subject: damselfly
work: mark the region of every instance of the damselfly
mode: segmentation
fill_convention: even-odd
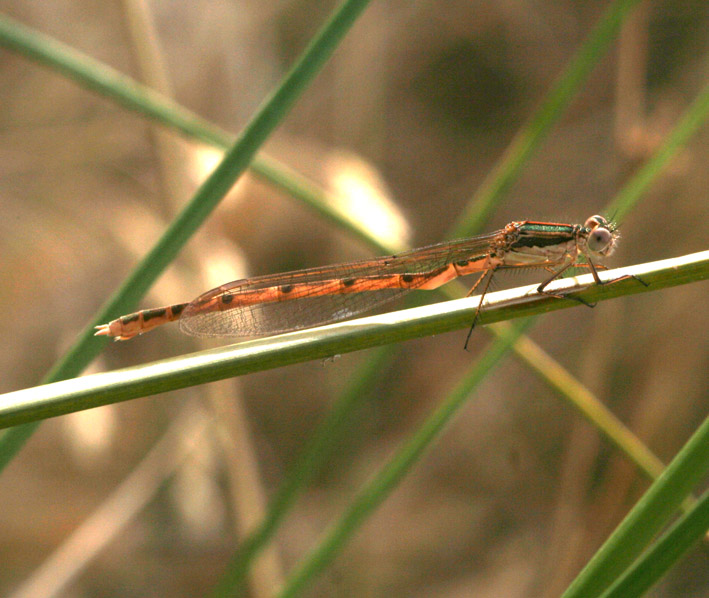
[[[481,274],[467,295],[472,294],[484,281],[479,307],[495,272],[508,269],[541,268],[552,274],[537,287],[537,292],[557,296],[544,290],[548,284],[572,266],[588,267],[597,283],[602,284],[592,260],[609,256],[615,248],[618,238],[616,227],[601,216],[591,216],[583,225],[527,221],[513,222],[501,230],[467,239],[433,245],[391,256],[250,278],[227,283],[209,291],[190,302],[136,312],[97,327],[96,335],[107,335],[119,340],[126,340],[168,322],[178,320],[182,332],[197,336],[255,336],[286,332],[342,320],[390,301],[413,289],[432,290],[460,276],[476,273]]]

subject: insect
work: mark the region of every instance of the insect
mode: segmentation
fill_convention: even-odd
[[[588,266],[597,284],[602,284],[592,259],[607,257],[614,251],[619,235],[614,224],[595,214],[582,225],[528,221],[513,222],[498,231],[461,240],[433,245],[390,256],[249,278],[224,284],[201,295],[191,302],[138,311],[97,327],[96,335],[112,336],[117,340],[127,340],[168,322],[177,321],[183,333],[196,336],[256,336],[287,332],[342,320],[390,301],[413,289],[429,290],[434,289],[460,276],[481,273],[468,294],[472,294],[480,285],[484,296],[495,273],[502,270],[538,267],[552,274],[537,287],[537,292],[552,295],[543,289],[572,266]]]

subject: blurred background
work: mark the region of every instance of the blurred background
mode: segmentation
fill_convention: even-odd
[[[254,525],[313,431],[371,354],[363,352],[259,374],[46,421],[0,480],[0,595],[60,596],[203,595],[215,586],[243,531]],[[607,2],[374,1],[265,147],[265,152],[322,185],[354,216],[368,222],[392,248],[443,241],[467,203],[603,13]],[[421,462],[356,535],[307,596],[558,596],[644,490],[648,481],[523,364],[511,356],[487,379]],[[5,49],[0,52],[0,265],[0,326],[7,343],[0,354],[1,392],[36,385],[158,236],[220,158],[218,151],[152,128],[146,120]],[[183,105],[233,134],[242,128],[336,5],[325,0],[102,2],[1,0],[0,11],[128,74],[166,91]],[[492,231],[515,219],[581,222],[604,208],[641,163],[650,156],[707,82],[709,14],[704,0],[644,2],[484,227]],[[700,283],[553,313],[540,319],[530,336],[612,409],[667,463],[707,414],[707,286]],[[491,338],[478,329],[467,353],[462,331],[396,345],[367,390],[363,405],[322,472],[308,486],[251,578],[250,596],[268,596],[361,487],[441,402]],[[246,175],[142,303],[142,308],[190,300],[205,290],[232,279],[367,257],[374,251],[261,179]],[[705,250],[709,229],[709,131],[705,126],[678,155],[622,224],[622,243],[607,265],[617,267]],[[92,371],[139,364],[204,348],[171,325],[128,343],[110,343]],[[704,597],[709,591],[709,560],[705,546],[689,554],[650,595]],[[498,288],[539,280],[533,276],[498,277]],[[96,542],[69,542],[83,528]]]

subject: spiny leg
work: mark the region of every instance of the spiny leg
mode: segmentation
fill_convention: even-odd
[[[600,280],[597,273],[596,269],[608,269],[604,266],[600,265],[594,265],[589,259],[587,264],[581,264],[584,266],[588,266],[591,270],[595,280],[597,284],[601,285],[612,284],[619,282],[624,280],[633,279],[642,284],[643,286],[647,287],[650,285],[644,281],[640,278],[632,274],[627,274],[611,280],[605,281]]]
[[[645,286],[650,286],[639,278],[631,274],[625,275],[615,279],[607,281],[602,281],[599,276],[597,270],[600,269],[607,269],[607,267],[602,265],[594,265],[590,259],[586,258],[588,262],[582,263],[572,262],[566,265],[558,271],[552,271],[553,275],[543,282],[537,288],[537,292],[558,298],[565,298],[573,300],[592,308],[597,304],[590,303],[579,297],[552,293],[544,290],[546,286],[559,277],[563,272],[572,267],[582,267],[589,268],[596,284],[600,285],[611,284],[632,278],[636,280]]]
[[[557,298],[564,299],[570,299],[589,307],[594,308],[595,304],[590,303],[579,297],[566,295],[545,291],[545,287],[558,278],[567,270],[578,265],[575,261],[572,261],[567,264],[557,271],[551,270],[552,276],[548,278],[539,285],[536,290],[538,293]],[[588,264],[583,264],[584,267],[589,267],[591,270],[597,284],[603,284],[599,277],[593,264],[589,262]]]
[[[596,283],[600,285],[612,284],[618,282],[632,278],[643,285],[647,287],[650,285],[635,275],[631,274],[627,274],[611,280],[603,281],[598,277],[597,270],[608,270],[607,266],[600,264],[594,264],[587,258],[588,261],[583,263],[576,263],[574,267],[581,267],[590,269]]]
[[[487,292],[494,274],[497,269],[497,266],[486,271],[475,283],[465,297],[471,296],[483,280],[487,277],[487,281],[484,286],[475,314],[465,341],[464,348],[467,351],[469,341],[479,316],[484,298]]]

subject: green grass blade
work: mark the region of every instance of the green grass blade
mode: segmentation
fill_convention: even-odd
[[[0,428],[16,425],[98,406],[316,359],[468,327],[476,310],[479,297],[473,297],[393,312],[210,350],[124,369],[72,379],[5,394],[0,399]],[[547,289],[552,292],[572,295],[591,302],[643,292],[648,292],[709,278],[709,251],[682,257],[604,272],[600,274],[606,281],[629,274],[640,277],[648,286],[630,278],[614,284],[596,285],[591,274],[552,282]],[[544,313],[570,307],[588,309],[576,301],[535,294],[536,284],[486,295],[486,308],[480,313],[479,323],[485,324]]]
[[[102,344],[92,337],[92,327],[131,309],[211,212],[252,160],[257,150],[286,115],[295,101],[322,66],[361,12],[368,5],[368,0],[348,0],[343,2],[315,37],[272,95],[265,101],[219,165],[204,183],[184,210],[177,216],[157,243],[131,273],[118,290],[99,311],[91,324],[83,331],[74,345],[45,378],[45,383],[77,375],[100,351]],[[0,466],[4,466],[31,435],[36,427],[28,426],[0,439]]]
[[[620,577],[603,593],[601,598],[633,598],[642,596],[668,572],[672,565],[676,563],[680,558],[703,538],[709,528],[709,490],[694,505],[690,510],[674,523],[670,529]]]
[[[598,596],[616,580],[620,575],[647,547],[652,538],[665,526],[687,496],[709,471],[709,418],[707,418],[667,467],[661,476],[649,489],[563,594],[563,598],[588,598]]]

